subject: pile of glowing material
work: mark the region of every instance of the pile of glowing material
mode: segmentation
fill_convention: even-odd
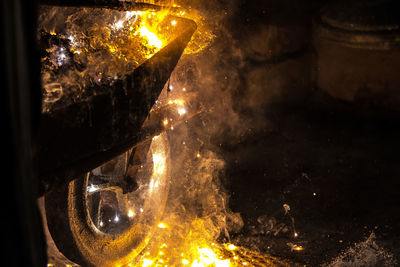
[[[216,243],[202,244],[194,240],[188,250],[174,246],[174,244],[162,243],[157,251],[145,250],[141,258],[127,265],[129,266],[152,267],[184,266],[193,267],[228,267],[251,266],[257,267],[266,266],[275,266],[286,267],[293,266],[295,267],[300,265],[274,257],[231,244],[227,243],[222,245]],[[174,253],[180,256],[175,256],[169,253]]]
[[[163,29],[160,24],[168,13],[166,11],[160,12],[154,12],[128,11],[124,17],[107,27],[99,29],[95,27],[93,28],[94,32],[90,39],[91,40],[90,47],[94,49],[109,49],[107,50],[118,58],[118,59],[138,65],[150,57],[161,49],[163,45],[163,37],[165,38],[162,33]],[[104,34],[105,32],[107,37],[103,40]],[[107,34],[109,30],[111,34]]]
[[[53,37],[50,47],[46,48],[47,54],[42,57],[43,112],[49,112],[56,102],[63,98],[73,102],[81,100],[82,96],[86,95],[86,88],[94,84],[111,84],[125,75],[132,72],[135,68],[156,53],[168,43],[174,32],[180,25],[177,19],[164,20],[169,14],[194,20],[197,25],[197,29],[184,53],[197,53],[209,45],[215,36],[210,29],[209,21],[202,17],[195,9],[178,7],[172,4],[174,8],[155,12],[151,11],[122,11],[99,9],[79,9],[55,7],[41,9],[38,23],[39,39],[42,32],[46,32]],[[185,110],[180,109],[180,114],[185,114]],[[52,42],[61,38],[61,42]]]
[[[168,7],[174,7],[168,11],[172,15],[179,17],[190,19],[196,22],[197,26],[197,29],[193,35],[191,40],[184,52],[184,54],[195,54],[200,52],[209,46],[216,37],[214,31],[216,27],[215,23],[218,23],[219,19],[214,17],[212,19],[208,16],[194,7],[199,5],[195,2],[207,1],[201,0],[141,0],[138,2],[160,5]],[[214,0],[210,0],[206,3],[214,5],[216,1]],[[171,21],[171,26],[176,26],[176,21]],[[222,10],[219,10],[218,14],[223,14]]]
[[[58,27],[51,19],[43,18],[48,13],[53,14],[47,8],[41,12],[39,22],[39,29],[41,41],[50,45],[46,49],[46,53],[42,58],[43,112],[51,110],[51,105],[63,97],[69,101],[75,101],[83,96],[87,87],[93,84],[111,84],[134,70],[139,65],[159,51],[169,41],[171,31],[166,30],[166,27],[175,27],[164,21],[169,11],[151,12],[131,11],[125,12],[110,10],[101,11],[89,9],[82,9],[66,17],[65,27]],[[54,15],[72,12],[65,9],[53,7],[60,11]],[[93,19],[96,15],[100,16],[99,23]],[[43,37],[46,30],[49,37]]]

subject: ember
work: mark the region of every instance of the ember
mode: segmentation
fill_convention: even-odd
[[[301,265],[279,259],[268,255],[255,252],[242,247],[235,246],[235,250],[230,248],[235,245],[229,244],[220,245],[212,243],[207,246],[201,247],[193,247],[190,251],[186,251],[179,254],[181,260],[178,259],[172,260],[174,258],[169,252],[168,245],[164,244],[160,247],[159,251],[153,254],[148,252],[146,252],[141,259],[127,266],[161,266],[165,267],[170,266],[179,266],[179,265],[195,267],[228,267],[251,266],[255,267],[262,266],[278,266],[287,267],[291,266],[296,267]],[[173,253],[179,253],[179,251],[173,251]]]
[[[129,11],[125,12],[109,10],[105,11],[56,7],[50,8],[42,7],[39,22],[39,34],[40,42],[46,45],[46,54],[42,59],[42,82],[45,90],[43,101],[43,112],[48,112],[54,107],[54,103],[61,100],[66,101],[75,101],[88,94],[82,89],[93,83],[98,84],[111,84],[121,77],[123,77],[160,50],[176,33],[168,29],[172,20],[176,26],[177,20],[167,18],[169,11]],[[66,21],[65,27],[61,27],[56,19],[60,14],[64,14]],[[53,87],[60,88],[61,92],[54,93]],[[47,16],[51,13],[55,16]]]

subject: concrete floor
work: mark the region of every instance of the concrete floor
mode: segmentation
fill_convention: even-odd
[[[400,255],[400,200],[399,181],[400,167],[398,163],[400,144],[399,136],[400,132],[399,119],[395,114],[383,112],[376,108],[365,108],[333,99],[316,89],[309,97],[306,103],[299,105],[271,105],[266,109],[265,118],[268,122],[266,127],[260,130],[251,132],[236,143],[226,143],[221,146],[227,165],[227,187],[231,195],[230,204],[232,210],[241,214],[245,224],[242,230],[233,236],[233,240],[239,244],[274,255],[312,266],[327,264],[349,248],[355,247],[355,243],[364,241],[373,233],[368,250],[338,261],[346,266],[393,266]],[[293,250],[294,245],[303,246],[303,251]],[[368,254],[365,258],[362,253]]]

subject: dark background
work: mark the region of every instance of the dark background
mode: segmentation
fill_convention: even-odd
[[[373,233],[373,242],[368,245],[371,250],[365,254],[361,252],[352,259],[343,260],[344,266],[393,266],[395,261],[386,261],[383,255],[387,252],[399,258],[400,208],[398,149],[399,151],[399,113],[385,106],[355,103],[334,98],[321,89],[315,81],[317,50],[312,40],[313,32],[312,22],[319,10],[327,1],[240,1],[228,25],[243,56],[243,65],[238,69],[241,83],[234,92],[235,110],[251,123],[246,125],[247,131],[239,138],[223,138],[218,140],[221,144],[221,150],[227,163],[226,186],[231,195],[230,204],[233,211],[241,213],[245,227],[238,233],[233,235],[233,240],[239,244],[304,264],[314,266],[330,262],[356,243],[366,240]],[[291,250],[292,244],[304,246],[301,252]],[[284,204],[290,205],[290,211],[285,213]],[[381,61],[371,68],[379,67]]]

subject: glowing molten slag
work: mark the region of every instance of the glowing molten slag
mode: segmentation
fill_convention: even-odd
[[[150,46],[153,46],[159,49],[162,47],[162,41],[158,39],[157,35],[148,30],[146,26],[142,26],[139,30],[140,35],[141,37],[145,37],[147,39]]]
[[[253,266],[251,267],[268,266],[297,267],[304,266],[298,264],[273,257],[266,254],[259,253],[242,247],[227,243],[222,245],[217,243],[212,243],[208,244],[198,240],[189,240],[189,244],[180,244],[184,246],[168,245],[165,242],[154,251],[146,250],[139,261],[133,266],[147,267],[145,266],[157,267],[182,266],[195,267],[234,267]],[[168,231],[165,227],[162,231]]]
[[[184,253],[181,254],[181,259],[179,265],[185,266],[196,267],[205,267],[209,266],[216,267],[226,267],[235,266],[237,265],[232,265],[229,259],[221,259],[214,250],[209,247],[200,247],[202,248],[193,249],[195,250],[189,253],[194,255],[188,255],[187,254],[188,258],[186,258]],[[146,258],[142,259],[141,265],[142,267],[149,266],[170,266],[164,263],[166,260],[162,258],[166,254],[160,250],[156,259],[152,259]],[[161,248],[168,247],[164,243]],[[192,258],[195,257],[195,259]]]
[[[230,262],[231,261],[227,259],[225,260],[218,259],[218,258],[215,252],[209,248],[199,248],[198,251],[200,255],[192,264],[191,266],[194,267],[212,266],[219,267],[227,267],[231,266]]]

